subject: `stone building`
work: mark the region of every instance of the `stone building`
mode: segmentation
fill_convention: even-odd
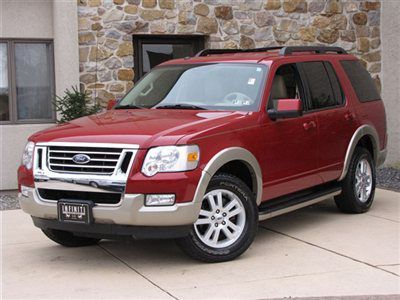
[[[0,190],[17,188],[15,174],[26,138],[34,132],[55,124],[55,115],[52,102],[54,94],[61,95],[66,88],[78,85],[89,94],[92,100],[103,105],[110,99],[122,97],[135,83],[142,76],[154,66],[168,59],[189,56],[204,48],[250,48],[277,45],[323,45],[340,46],[359,57],[382,90],[388,115],[389,143],[389,163],[400,162],[399,79],[399,63],[396,49],[399,45],[400,1],[358,0],[60,0],[22,1],[0,0],[0,153]]]

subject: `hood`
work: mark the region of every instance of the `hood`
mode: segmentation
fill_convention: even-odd
[[[242,112],[218,111],[170,110],[148,109],[138,109],[136,110],[112,110],[98,114],[80,118],[64,124],[58,125],[34,134],[30,139],[36,142],[80,142],[113,143],[138,144],[140,148],[146,148],[156,145],[172,145],[177,143],[180,139],[186,135],[198,132],[205,132],[209,129],[214,129],[231,122],[235,119],[242,118],[248,113]]]

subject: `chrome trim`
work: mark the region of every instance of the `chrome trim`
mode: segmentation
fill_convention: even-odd
[[[345,155],[344,163],[342,172],[338,180],[342,180],[346,177],[353,153],[357,144],[362,137],[368,135],[372,137],[373,149],[373,159],[377,167],[379,162],[378,159],[378,153],[380,148],[379,145],[379,139],[377,131],[372,126],[368,125],[363,125],[356,130],[353,135],[351,139]]]
[[[338,195],[341,193],[341,190],[334,192],[315,198],[308,201],[279,210],[270,213],[260,214],[259,215],[259,221],[263,221],[283,214],[308,206],[315,204],[322,201]]]
[[[33,169],[34,179],[36,188],[43,188],[59,190],[70,190],[88,192],[99,192],[108,193],[113,192],[124,193],[127,179],[138,149],[138,145],[93,143],[71,143],[51,142],[49,143],[37,143],[35,147]],[[48,163],[48,146],[82,147],[113,148],[120,148],[121,152],[115,154],[120,156],[116,164],[112,168],[113,172],[107,173],[103,173],[71,171],[62,171],[58,172],[50,169]],[[121,166],[127,153],[132,153],[132,155],[126,173],[121,170]],[[41,150],[41,160],[39,163],[39,150]]]

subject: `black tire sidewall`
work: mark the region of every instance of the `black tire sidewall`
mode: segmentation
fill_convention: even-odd
[[[258,211],[255,203],[254,196],[246,185],[239,179],[233,176],[225,174],[219,174],[212,178],[209,185],[206,190],[206,194],[212,190],[221,189],[227,190],[238,196],[244,207],[246,215],[246,222],[242,233],[238,240],[233,244],[223,248],[212,248],[203,243],[197,235],[193,226],[188,237],[195,248],[206,256],[210,256],[215,258],[219,257],[221,261],[229,260],[243,253],[250,245],[254,239],[258,228]]]

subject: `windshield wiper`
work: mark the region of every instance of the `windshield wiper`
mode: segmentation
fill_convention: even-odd
[[[114,108],[116,109],[139,109],[143,108],[135,105],[127,104],[129,105],[121,105]]]
[[[169,104],[167,105],[163,105],[155,107],[157,109],[185,109],[202,110],[206,110],[206,108],[200,107],[195,105],[187,104]]]

